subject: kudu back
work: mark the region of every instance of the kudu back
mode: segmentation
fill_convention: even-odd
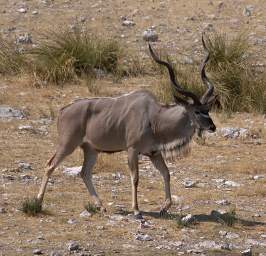
[[[92,170],[98,154],[103,152],[112,153],[126,150],[128,154],[128,163],[130,171],[132,188],[132,207],[136,216],[140,216],[137,199],[137,189],[139,180],[138,159],[140,154],[148,156],[153,164],[160,172],[164,180],[165,200],[161,207],[161,214],[165,213],[171,205],[170,176],[164,158],[169,158],[188,151],[190,141],[196,130],[201,130],[215,131],[215,126],[209,115],[209,106],[213,98],[213,86],[205,74],[205,67],[209,57],[203,36],[202,43],[207,54],[201,66],[201,76],[204,83],[208,88],[200,100],[195,94],[184,89],[177,83],[173,69],[169,63],[160,60],[149,44],[149,50],[152,58],[159,64],[167,67],[172,85],[175,104],[170,105],[163,105],[158,102],[152,93],[146,90],[140,90],[117,97],[105,97],[81,99],[62,108],[59,113],[58,120],[58,128],[59,142],[55,153],[48,162],[48,166],[43,178],[40,190],[37,199],[42,203],[48,181],[53,171],[66,156],[70,155],[77,147],[81,147],[84,153],[84,161],[80,174],[90,194],[99,208],[104,209],[92,183]],[[188,102],[186,98],[192,99]]]

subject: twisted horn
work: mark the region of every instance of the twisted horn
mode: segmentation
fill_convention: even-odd
[[[212,83],[211,83],[206,75],[205,70],[206,65],[209,60],[210,54],[206,46],[204,39],[204,33],[202,33],[202,41],[203,47],[204,49],[207,53],[201,66],[201,78],[203,82],[207,87],[207,89],[203,96],[202,96],[200,101],[201,101],[202,104],[206,104],[212,95],[213,95],[214,91],[214,87]]]
[[[166,66],[168,70],[171,82],[172,82],[173,88],[173,89],[181,94],[186,97],[190,97],[193,100],[194,104],[201,105],[201,104],[197,96],[191,92],[187,91],[180,86],[176,81],[175,74],[173,69],[171,65],[167,62],[160,60],[159,58],[154,52],[150,44],[149,45],[149,50],[151,55],[155,62],[159,63],[158,64]],[[175,94],[174,97],[176,98]]]

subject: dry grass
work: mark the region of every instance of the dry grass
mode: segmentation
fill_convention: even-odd
[[[252,58],[249,53],[249,47],[247,39],[243,34],[239,34],[235,38],[230,39],[224,34],[216,33],[205,37],[206,43],[210,53],[210,62],[207,66],[207,70],[209,74],[210,80],[214,83],[216,94],[219,94],[219,101],[223,111],[229,113],[237,111],[246,111],[250,112],[255,111],[262,113],[266,111],[265,99],[266,95],[265,73],[257,73],[252,67]],[[199,96],[203,94],[205,87],[201,80],[198,65],[175,64],[171,57],[162,54],[161,58],[170,61],[175,71],[178,83],[183,87]],[[168,72],[164,67],[156,68],[162,76],[157,83],[154,91],[158,98],[165,103],[173,102],[170,82],[168,76]]]
[[[12,41],[4,38],[0,36],[0,74],[9,75],[20,74],[27,64],[24,54],[22,53],[16,44]]]

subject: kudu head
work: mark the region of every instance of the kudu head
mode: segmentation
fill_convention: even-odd
[[[209,115],[209,112],[213,102],[215,100],[214,91],[214,87],[207,77],[205,72],[205,68],[207,63],[209,59],[209,52],[206,46],[204,39],[204,35],[202,35],[202,42],[204,49],[207,53],[205,57],[201,66],[200,72],[201,74],[201,78],[203,82],[207,87],[206,91],[200,99],[193,93],[184,89],[178,84],[176,80],[174,71],[172,66],[167,62],[160,60],[153,50],[149,43],[149,50],[152,57],[157,63],[163,65],[167,67],[172,85],[173,96],[175,100],[176,104],[180,104],[184,106],[187,110],[194,125],[198,132],[199,133],[204,130],[211,132],[215,132],[216,128],[212,120]],[[186,98],[181,98],[177,96],[177,92],[178,93]],[[192,102],[185,99],[187,98],[192,99]]]

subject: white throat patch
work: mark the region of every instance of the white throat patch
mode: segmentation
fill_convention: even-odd
[[[186,156],[190,151],[190,145],[191,137],[186,138],[176,139],[172,141],[165,144],[161,144],[159,145],[159,149],[162,153],[163,157],[168,160],[173,160],[177,157]]]

